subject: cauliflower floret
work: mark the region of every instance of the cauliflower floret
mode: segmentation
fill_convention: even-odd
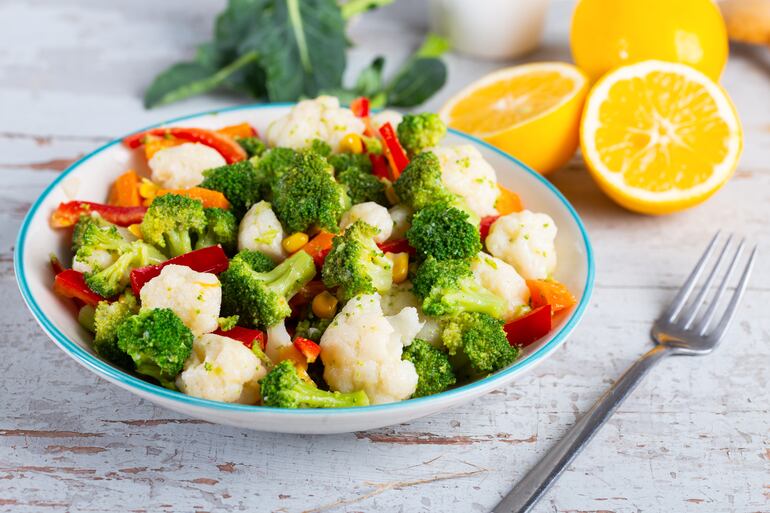
[[[221,286],[219,280],[214,274],[197,272],[186,266],[170,264],[164,267],[159,275],[146,283],[140,291],[140,296],[142,308],[150,309],[159,308],[170,308],[196,336],[211,332],[217,329],[221,303]]]
[[[340,228],[344,229],[351,225],[357,220],[361,220],[378,229],[379,233],[374,238],[375,242],[382,243],[390,238],[393,228],[393,221],[388,210],[384,207],[374,202],[366,202],[357,204],[343,214],[340,223]]]
[[[427,316],[422,312],[420,301],[412,291],[412,283],[409,281],[405,281],[399,284],[393,284],[392,288],[382,296],[381,304],[384,315],[394,315],[403,310],[409,307],[416,308],[418,315],[418,320],[424,324],[415,337],[425,340],[435,346],[441,345],[441,329],[439,321],[435,318]]]
[[[266,355],[274,362],[281,362],[281,352],[285,347],[292,346],[292,338],[285,326],[285,322],[282,321],[272,326],[271,326],[266,329],[267,342],[265,350]]]
[[[482,252],[480,252],[471,264],[474,276],[487,290],[507,301],[507,307],[504,313],[504,320],[508,322],[518,317],[528,309],[530,294],[529,289],[524,279],[516,272],[515,268],[504,261]]]
[[[422,327],[415,308],[404,308],[394,316],[385,316],[382,310],[380,295],[376,294],[363,295],[352,298],[337,315],[320,340],[322,360],[325,366],[324,378],[333,390],[348,392],[363,389],[367,394],[372,404],[379,404],[407,399],[415,392],[418,378],[413,363],[401,359],[403,347],[411,342]]]
[[[435,148],[431,150],[439,159],[442,171],[442,180],[448,190],[462,197],[467,204],[469,209],[479,217],[498,215],[494,205],[500,193],[494,168],[488,163],[474,146],[465,144],[456,146]]]
[[[184,189],[196,186],[203,181],[203,171],[228,164],[219,152],[208,146],[198,143],[186,143],[157,151],[149,161],[148,165],[152,172],[153,181],[168,189]]]
[[[403,204],[398,204],[389,209],[389,213],[393,224],[390,237],[391,240],[395,240],[404,239],[410,226],[410,222],[413,212],[411,208]]]
[[[247,249],[263,252],[277,262],[285,259],[287,255],[282,246],[284,235],[282,226],[272,209],[271,204],[265,201],[260,201],[252,206],[243,217],[239,226],[238,245],[239,250]]]
[[[403,115],[397,111],[393,110],[384,110],[371,115],[371,121],[375,129],[379,129],[383,125],[389,122],[392,126],[395,130],[403,119]]]
[[[551,217],[545,214],[525,210],[501,217],[491,225],[488,237],[485,242],[488,251],[493,255],[512,265],[524,279],[544,279],[550,276],[556,268],[557,258],[554,241],[557,233],[557,228]]]
[[[266,137],[269,145],[273,147],[285,147],[300,149],[308,147],[313,139],[319,139],[325,141],[331,146],[333,151],[339,151],[339,142],[349,133],[362,134],[365,127],[363,122],[354,115],[350,109],[340,107],[338,98],[327,96],[320,96],[316,99],[300,101],[288,114],[272,122],[267,128]]]
[[[267,371],[257,356],[240,342],[229,338],[213,334],[206,334],[194,340],[192,351],[184,365],[184,369],[176,381],[177,387],[185,394],[206,399],[232,403],[255,404],[259,401],[259,380],[266,375]]]

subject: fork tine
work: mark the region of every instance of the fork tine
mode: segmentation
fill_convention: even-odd
[[[743,251],[745,243],[745,239],[743,239],[738,246],[733,256],[732,260],[725,273],[717,291],[716,291],[708,308],[696,326],[695,331],[701,336],[705,334],[713,318],[720,299],[724,293],[730,278],[737,265],[739,259]]]
[[[692,325],[710,289],[728,249],[729,249],[732,241],[733,236],[731,233],[728,237],[718,257],[700,290],[688,309],[680,314],[685,317],[684,329],[689,329]]]
[[[675,297],[666,309],[660,318],[670,322],[678,315],[697,282],[702,270],[710,256],[720,233],[718,231],[714,236],[691,273],[680,289]]]
[[[731,321],[737,311],[737,307],[746,289],[751,272],[753,267],[757,252],[757,247],[755,246],[752,251],[740,280],[733,294],[725,312],[719,323],[712,332],[707,335],[714,338],[716,342],[723,336]]]

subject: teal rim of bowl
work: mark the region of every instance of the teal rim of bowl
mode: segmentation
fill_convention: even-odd
[[[17,238],[14,256],[14,269],[23,299],[44,331],[66,352],[80,363],[102,376],[117,381],[126,386],[153,395],[192,406],[242,412],[268,412],[292,416],[310,415],[347,414],[392,410],[415,406],[439,399],[449,399],[453,396],[460,396],[474,389],[490,385],[537,363],[559,346],[573,330],[583,315],[593,291],[595,270],[593,252],[586,229],[576,211],[558,189],[545,178],[514,157],[478,138],[450,128],[448,132],[477,144],[502,156],[533,176],[549,189],[567,209],[580,231],[586,253],[587,270],[583,293],[580,302],[573,310],[568,321],[553,337],[550,341],[525,358],[504,369],[479,380],[434,395],[379,405],[332,409],[290,409],[222,402],[194,397],[150,383],[110,365],[84,349],[63,334],[44,313],[30,291],[23,265],[25,246],[29,224],[42,203],[56,186],[78,167],[96,155],[122,141],[125,136],[107,143],[73,163],[46,187],[25,216]],[[295,103],[271,103],[267,104],[248,104],[183,116],[151,125],[127,135],[194,118],[227,112],[288,107]]]

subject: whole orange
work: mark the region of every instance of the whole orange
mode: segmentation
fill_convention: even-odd
[[[719,10],[712,0],[579,0],[573,15],[570,40],[573,58],[578,66],[594,81],[610,70],[622,65],[649,59],[654,59],[687,64],[701,71],[713,79],[718,80],[726,63],[728,55],[728,41],[725,25]]]

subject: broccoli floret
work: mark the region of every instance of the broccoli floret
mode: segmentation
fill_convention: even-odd
[[[333,232],[337,232],[340,218],[349,207],[351,202],[343,187],[335,181],[331,173],[333,169],[324,158],[314,153],[301,153],[295,158],[293,167],[286,171],[273,187],[272,202],[275,213],[289,232],[303,232],[313,227],[324,228]]]
[[[422,308],[426,314],[434,316],[450,315],[462,312],[482,312],[497,318],[501,317],[507,305],[505,300],[492,293],[481,285],[474,277],[468,260],[438,260],[429,256],[418,268],[413,280],[413,292],[423,301]]]
[[[221,192],[231,205],[232,211],[236,218],[240,219],[250,207],[261,199],[261,189],[263,182],[262,176],[250,161],[242,161],[236,163],[207,170],[203,173],[204,179],[200,186],[204,188]]]
[[[447,190],[442,181],[442,175],[439,160],[433,152],[424,152],[413,158],[393,185],[395,191],[401,201],[414,209],[418,210],[434,203],[449,203],[455,200],[455,196]]]
[[[246,152],[249,157],[258,157],[262,155],[266,150],[266,146],[264,142],[257,137],[246,137],[244,138],[237,138],[236,141]]]
[[[343,234],[335,237],[332,242],[332,248],[325,259],[322,271],[322,279],[327,288],[331,288],[339,286],[342,299],[346,300],[358,295],[389,290],[392,283],[392,263],[379,248],[372,238],[378,233],[378,229],[362,221],[358,220],[346,229]]]
[[[256,164],[257,175],[260,177],[261,183],[259,187],[263,196],[269,199],[272,195],[272,188],[285,173],[294,166],[298,152],[290,148],[282,147],[273,148],[264,153]]]
[[[491,373],[509,365],[517,359],[519,354],[519,349],[509,344],[503,326],[503,322],[484,313],[472,312],[464,312],[443,321],[442,340],[448,352],[453,358],[456,371],[465,372],[470,375]],[[473,371],[468,372],[468,364]]]
[[[255,256],[256,252],[236,256],[230,263],[229,268],[219,276],[222,286],[222,305],[223,315],[239,315],[240,322],[247,322],[260,327],[271,327],[290,315],[291,311],[288,301],[315,276],[316,271],[313,258],[304,251],[299,251],[270,270],[264,271],[265,267],[253,267],[250,262],[259,264],[263,259]]]
[[[385,184],[372,174],[372,165],[367,154],[342,153],[333,155],[328,159],[330,164],[334,167],[337,181],[345,187],[353,204],[363,203],[371,201],[385,206],[389,205],[385,193]]]
[[[328,157],[332,154],[332,149],[330,145],[326,142],[320,139],[313,139],[309,147],[302,151],[313,153],[323,157]]]
[[[101,227],[96,224],[90,224],[83,230],[80,247],[75,258],[81,261],[88,261],[91,254],[96,251],[106,251],[116,256],[113,263],[103,268],[93,268],[85,277],[86,283],[90,289],[104,297],[112,297],[123,291],[128,285],[130,278],[130,273],[134,268],[161,263],[166,260],[166,256],[152,246],[141,241],[129,242],[122,237],[115,226]]]
[[[83,235],[87,226],[92,224],[102,228],[107,228],[113,225],[105,220],[96,212],[92,212],[91,214],[82,214],[73,228],[72,238],[71,242],[72,254],[75,255],[83,244]]]
[[[225,251],[229,254],[233,252],[237,246],[238,230],[238,223],[233,213],[228,210],[217,208],[205,208],[204,210],[207,225],[206,230],[198,239],[195,245],[195,249],[199,249],[220,244]]]
[[[412,397],[421,397],[435,394],[445,390],[457,381],[447,354],[443,351],[434,347],[426,341],[421,339],[414,339],[410,345],[405,348],[402,354],[402,359],[410,361],[414,364],[418,377],[418,381],[416,390]]]
[[[275,268],[276,265],[272,258],[265,254],[259,251],[244,249],[237,253],[237,254],[232,261],[241,260],[255,271],[261,273],[270,271]]]
[[[298,322],[295,332],[295,336],[305,338],[315,342],[319,342],[323,334],[334,319],[326,319],[317,317],[310,311],[305,319]]]
[[[459,209],[445,204],[439,203],[430,205],[417,212],[413,217],[411,225],[406,235],[411,246],[415,248],[421,257],[431,256],[440,260],[464,258],[473,258],[481,249],[480,233],[476,226],[472,224],[467,213]]]
[[[195,237],[205,233],[207,226],[207,221],[202,201],[196,199],[174,194],[167,194],[155,198],[144,216],[141,225],[141,229],[144,240],[167,251],[171,257],[177,256],[193,251],[192,242]]]
[[[383,148],[382,141],[377,137],[370,137],[363,135],[361,137],[365,147],[366,153],[370,154],[381,155],[383,152]]]
[[[219,329],[226,332],[232,329],[237,326],[239,319],[239,315],[233,315],[228,317],[218,317],[217,321]]]
[[[419,114],[408,114],[404,116],[397,128],[397,134],[400,142],[410,156],[416,155],[428,148],[436,147],[446,134],[447,127],[437,114],[433,113],[423,113]]]
[[[100,301],[94,312],[94,327],[95,333],[93,341],[93,347],[97,354],[110,361],[126,369],[133,369],[133,362],[127,354],[118,347],[118,328],[125,320],[139,312],[139,305],[137,299],[130,290],[126,290],[116,302]]]
[[[170,308],[144,310],[121,323],[118,328],[118,348],[130,356],[134,363],[136,372],[153,378],[166,388],[175,388],[174,380],[181,371],[185,361],[191,353],[194,335]]]
[[[100,270],[103,266],[103,262],[100,256],[106,253],[116,258],[121,254],[129,247],[130,243],[118,230],[116,226],[108,223],[103,224],[88,221],[87,218],[81,217],[82,224],[79,225],[77,233],[77,243],[73,240],[73,246],[77,245],[77,251],[75,254],[75,260],[88,264],[91,269],[95,271]]]
[[[285,360],[275,366],[260,382],[262,399],[264,406],[288,408],[335,408],[365,406],[370,405],[366,393],[362,390],[350,393],[324,391],[311,384],[304,381],[300,378],[293,363],[289,360]]]

